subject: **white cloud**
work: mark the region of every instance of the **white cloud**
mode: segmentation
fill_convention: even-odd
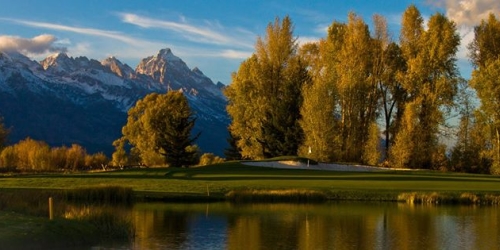
[[[0,36],[0,50],[9,51],[18,51],[22,53],[29,54],[43,54],[49,52],[62,51],[66,51],[65,47],[54,46],[57,40],[55,36],[47,34],[43,34],[32,38],[23,38],[15,36]]]
[[[87,55],[91,54],[93,50],[92,49],[90,44],[86,42],[80,42],[69,48],[71,52],[71,54],[78,55]]]
[[[251,57],[252,53],[252,52],[241,51],[231,50],[224,50],[220,55],[225,58],[232,59],[245,59]]]
[[[182,35],[182,36],[191,41],[198,42],[221,45],[248,47],[253,47],[253,45],[246,42],[248,39],[248,32],[244,32],[239,29],[235,29],[236,36],[224,34],[224,28],[220,23],[205,21],[206,26],[197,26],[188,24],[185,17],[181,17],[181,22],[177,22],[154,19],[129,13],[119,13],[120,16],[123,22],[135,25],[144,28],[158,28],[172,31]],[[245,38],[235,37],[242,34]],[[252,39],[256,39],[254,35]]]
[[[464,26],[460,26],[458,29],[459,35],[460,33],[461,39],[460,46],[459,46],[457,54],[458,64],[461,70],[462,76],[466,78],[470,76],[472,69],[471,62],[470,64],[468,54],[468,50],[467,46],[473,41],[474,37],[473,27]]]
[[[26,26],[38,28],[42,28],[51,30],[62,31],[80,34],[84,35],[111,39],[120,41],[134,47],[156,47],[161,48],[164,44],[157,43],[128,36],[120,32],[116,31],[104,30],[100,29],[88,28],[76,27],[70,26],[51,23],[30,21],[17,19],[10,19],[0,18],[0,19],[20,24]],[[62,42],[67,42],[70,40],[62,40]]]
[[[298,37],[297,41],[299,45],[299,46],[303,45],[307,43],[315,43],[320,41],[321,39],[322,38],[314,37],[310,37],[304,36],[302,37]]]
[[[461,71],[464,77],[469,77],[472,70],[472,68],[467,55],[468,51],[467,46],[474,40],[474,34],[473,30],[474,26],[479,25],[482,20],[486,20],[490,14],[495,14],[497,17],[500,16],[500,1],[496,0],[435,0],[430,2],[445,9],[447,17],[455,22],[461,37],[461,43],[457,54],[458,64],[460,65]]]
[[[121,41],[125,43],[132,44],[136,44],[137,40],[122,34],[122,33],[114,31],[102,30],[98,29],[86,28],[75,27],[57,24],[41,22],[36,22],[23,20],[13,19],[7,19],[7,20],[27,26],[33,27],[42,28],[53,30],[64,31],[81,34],[93,36],[104,37],[113,39]]]
[[[482,19],[487,19],[489,14],[492,13],[496,15],[500,15],[500,1],[496,0],[437,0],[433,3],[445,8],[447,16],[451,19],[456,22],[458,26],[466,26],[471,27],[479,24]]]
[[[457,56],[458,58],[462,58],[467,59],[467,55],[468,51],[467,50],[467,46],[473,41],[474,37],[474,32],[472,27],[467,27],[463,26],[458,28],[458,32],[460,33],[461,38],[461,42]]]

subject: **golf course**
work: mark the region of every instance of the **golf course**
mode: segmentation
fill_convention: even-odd
[[[341,171],[316,170],[314,162],[310,168],[278,168],[257,166],[259,162],[252,163],[235,161],[201,167],[187,168],[138,168],[101,172],[55,173],[37,174],[4,174],[0,179],[0,187],[4,190],[56,190],[85,189],[111,186],[131,189],[136,198],[143,199],[173,201],[186,200],[195,201],[228,200],[253,201],[288,201],[331,200],[388,201],[400,201],[412,203],[477,203],[498,204],[500,199],[500,177],[488,175],[453,173],[423,170],[408,170],[380,169],[376,171],[355,171],[357,166],[352,166],[353,171],[349,171],[349,165]],[[255,196],[249,199],[242,199],[242,196]],[[294,159],[295,161],[304,163],[303,159]]]
[[[30,173],[3,173],[0,178],[0,217],[4,221],[0,227],[0,239],[10,246],[20,246],[37,245],[51,247],[57,246],[98,245],[111,240],[131,241],[137,237],[131,218],[124,215],[132,208],[132,204],[206,204],[207,209],[212,202],[216,204],[246,203],[251,206],[259,204],[269,205],[274,203],[304,205],[310,203],[332,204],[331,201],[345,203],[361,201],[356,204],[388,204],[396,202],[410,204],[430,204],[422,207],[439,207],[443,204],[460,204],[490,207],[500,204],[500,177],[490,175],[467,174],[422,170],[385,169],[345,164],[322,164],[295,157],[273,159],[265,161],[237,161],[190,168],[135,168],[107,171]],[[47,218],[50,210],[47,206],[48,197],[54,197],[56,214],[54,221]],[[110,208],[107,204],[115,204]]]

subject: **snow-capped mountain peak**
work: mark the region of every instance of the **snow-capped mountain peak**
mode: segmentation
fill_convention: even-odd
[[[2,66],[9,67],[28,68],[31,70],[36,70],[41,66],[35,61],[33,61],[24,55],[16,51],[0,51],[0,67],[4,67]]]
[[[70,68],[71,60],[67,55],[66,53],[58,53],[51,55],[46,58],[40,62],[40,64],[44,70],[52,70],[56,72],[60,72],[69,70]]]
[[[173,54],[170,48],[165,48],[167,49],[161,49],[157,55],[156,57],[159,58],[161,58],[167,61],[171,62],[178,61],[182,61],[181,59]]]
[[[157,55],[148,57],[141,60],[141,61],[136,68],[136,73],[147,75],[151,77],[155,80],[163,84],[170,84],[169,78],[172,78],[172,74],[178,74],[180,73],[179,77],[182,75],[188,75],[190,70],[186,64],[179,57],[175,56],[169,48],[167,48],[159,51]],[[175,89],[181,88],[180,86],[176,86]],[[166,75],[170,75],[170,77]]]
[[[133,77],[135,73],[133,69],[129,66],[126,64],[124,64],[117,59],[113,56],[111,56],[101,61],[102,65],[110,70],[117,75],[124,78],[131,78]]]

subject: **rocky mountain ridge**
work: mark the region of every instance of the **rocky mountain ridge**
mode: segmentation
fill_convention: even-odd
[[[157,55],[147,57],[140,61],[135,70],[111,56],[101,61],[80,57],[73,58],[64,53],[53,54],[38,63],[17,52],[0,52],[0,116],[4,116],[5,125],[13,129],[9,140],[14,143],[27,137],[45,141],[53,146],[69,145],[76,143],[86,147],[89,152],[103,151],[109,155],[112,151],[112,141],[121,136],[121,127],[126,124],[127,111],[139,99],[150,93],[164,93],[170,90],[181,90],[187,98],[197,117],[197,122],[193,132],[203,132],[197,143],[204,152],[213,152],[221,156],[226,145],[227,131],[229,120],[225,110],[226,100],[221,90],[224,85],[220,83],[215,84],[197,68],[190,69],[183,60],[173,54],[170,49],[161,49]]]

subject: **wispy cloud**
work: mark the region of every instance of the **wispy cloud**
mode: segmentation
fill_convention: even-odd
[[[44,34],[31,38],[23,38],[15,36],[0,36],[0,50],[9,51],[17,51],[28,54],[41,54],[49,52],[64,51],[68,50],[64,47],[60,47],[53,45],[56,43],[57,39],[54,35]]]
[[[243,51],[229,50],[224,50],[220,55],[225,58],[232,59],[244,59],[249,58],[252,54],[252,52]]]
[[[232,71],[232,63],[242,60],[251,56],[256,35],[248,30],[236,27],[227,29],[217,22],[204,21],[200,26],[189,25],[184,17],[179,23],[157,20],[135,16],[139,19],[134,19],[129,16],[129,20],[134,21],[136,26],[148,29],[139,31],[140,37],[117,31],[77,26],[32,20],[7,18],[0,18],[0,22],[7,22],[40,30],[49,30],[57,34],[58,38],[53,35],[47,35],[31,38],[25,38],[0,36],[0,49],[10,48],[18,50],[24,49],[23,53],[28,55],[35,59],[40,60],[60,47],[61,51],[67,52],[73,56],[86,56],[92,58],[101,58],[105,56],[114,56],[133,67],[139,60],[149,55],[153,55],[163,48],[169,47],[189,65],[203,66],[208,75],[218,75],[219,80],[229,83],[225,74],[216,73],[222,68],[227,67]],[[162,42],[143,38],[149,36],[158,37],[158,33],[165,33],[165,29],[174,33]],[[200,58],[207,58],[207,60],[200,60]],[[149,30],[153,28],[158,30]]]
[[[64,31],[81,34],[109,38],[114,39],[128,44],[132,44],[132,45],[137,43],[137,39],[129,37],[125,35],[120,32],[104,30],[99,29],[87,28],[76,27],[58,24],[42,22],[37,22],[24,20],[14,19],[6,19],[2,19],[13,22],[23,25],[33,27],[49,29],[51,30]]]
[[[50,30],[66,32],[78,34],[80,35],[101,38],[100,40],[95,40],[89,41],[85,39],[79,39],[76,44],[72,46],[70,39],[64,39],[55,41],[56,45],[67,47],[71,54],[82,55],[102,56],[102,48],[106,48],[106,53],[110,53],[114,55],[123,55],[129,57],[140,57],[148,55],[155,51],[169,46],[168,44],[142,39],[126,35],[121,32],[108,30],[83,27],[77,27],[52,23],[18,19],[4,18],[0,18],[1,20],[10,22],[25,26]],[[111,44],[105,40],[110,40],[119,41],[125,44],[125,46],[117,46],[115,42]],[[101,49],[93,48],[96,43],[99,43]],[[142,54],[147,52],[148,54]]]
[[[181,22],[168,21],[150,18],[130,13],[118,13],[123,22],[135,25],[144,28],[155,28],[173,31],[179,34],[190,41],[197,42],[221,45],[237,46],[246,48],[253,47],[253,45],[247,42],[249,33],[241,30],[242,29],[235,29],[231,31],[236,33],[236,35],[229,35],[224,32],[224,27],[217,22],[204,22],[208,25],[202,26],[198,26],[190,24],[186,21],[186,18],[181,18]],[[244,37],[237,37],[238,34]],[[252,35],[254,40],[256,35]]]

